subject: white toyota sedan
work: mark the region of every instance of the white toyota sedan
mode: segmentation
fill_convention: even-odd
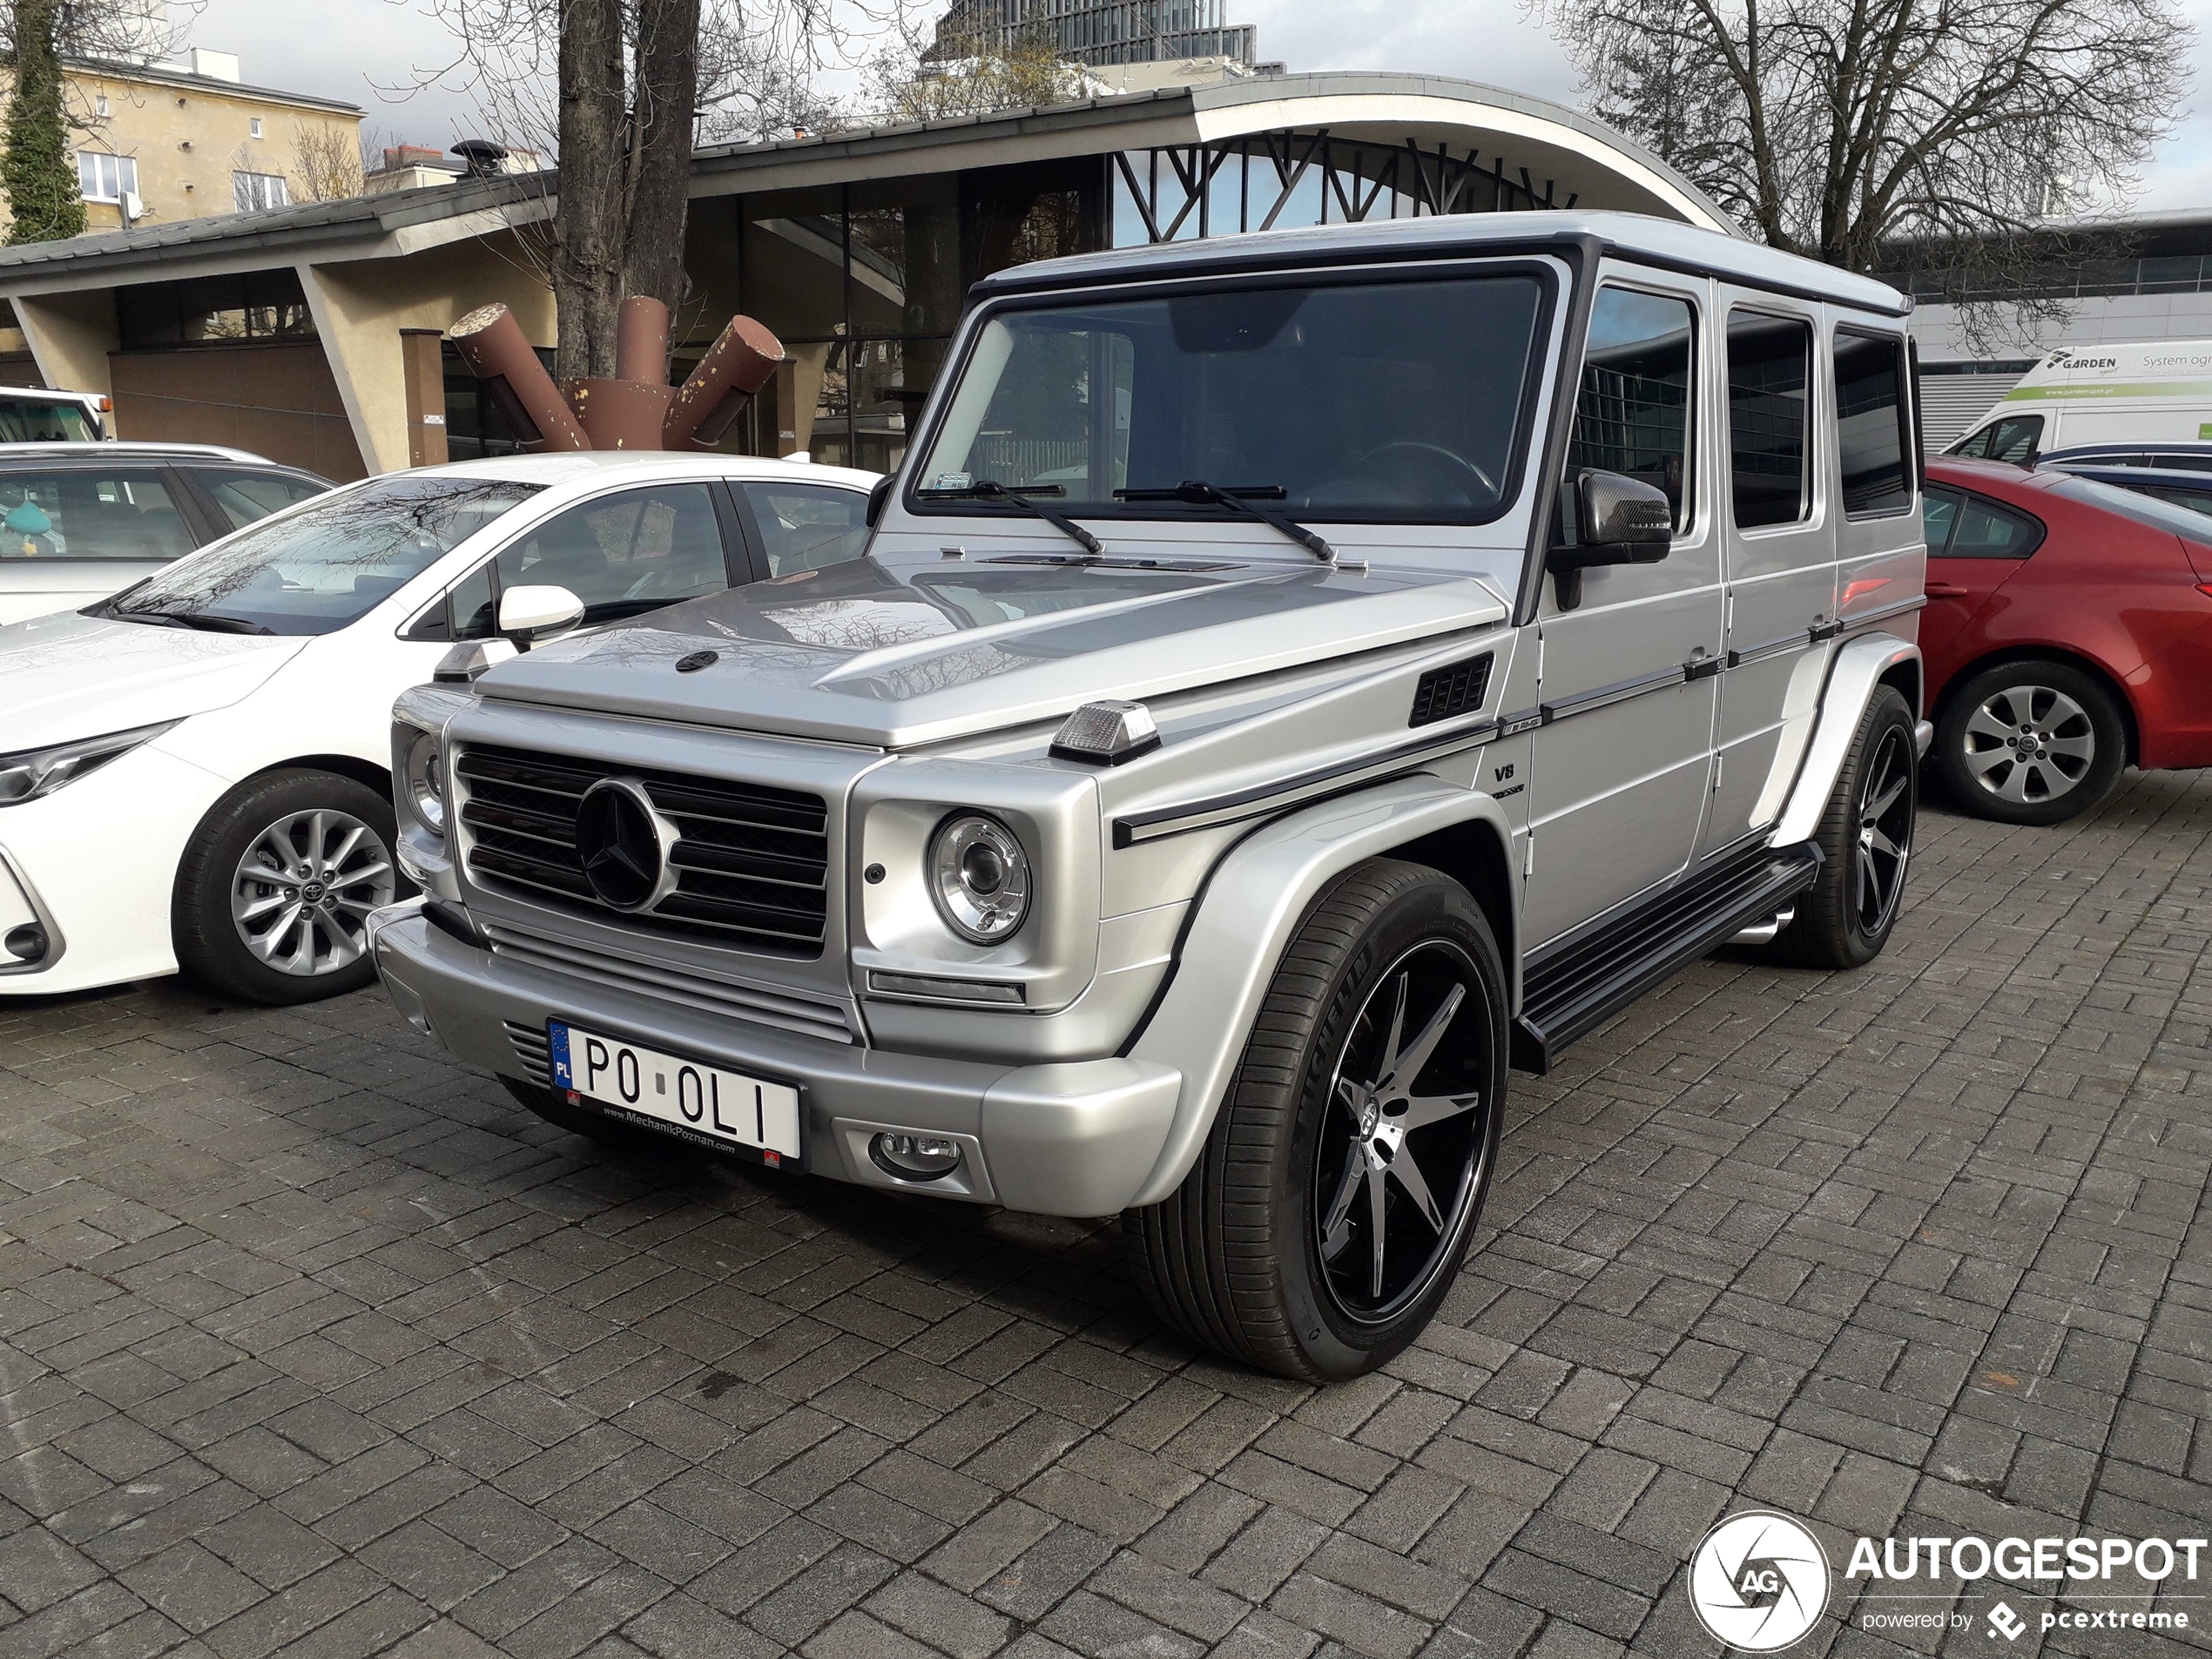
[[[364,918],[404,890],[395,863],[388,715],[398,691],[425,680],[454,643],[496,636],[506,591],[564,588],[583,602],[585,628],[632,617],[679,600],[858,556],[873,474],[772,460],[709,455],[590,454],[504,458],[374,477],[268,516],[88,609],[0,626],[0,996],[78,990],[188,969],[232,997],[268,1003],[300,1002],[361,987],[373,976]]]

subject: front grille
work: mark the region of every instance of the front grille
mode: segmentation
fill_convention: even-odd
[[[1420,677],[1408,722],[1409,726],[1417,727],[1447,719],[1479,708],[1484,700],[1493,663],[1493,654],[1486,652],[1467,660],[1426,671]]]
[[[767,786],[633,768],[600,761],[482,745],[463,747],[454,768],[462,786],[461,823],[469,833],[465,861],[471,878],[601,918],[747,949],[806,956],[819,955],[824,938],[828,860],[826,803],[819,795]],[[592,894],[574,845],[576,809],[590,786],[608,777],[635,778],[679,833],[669,856],[678,886],[647,913],[630,913],[604,905]]]
[[[790,994],[763,991],[584,947],[570,941],[545,939],[506,926],[487,923],[482,929],[496,954],[536,968],[586,981],[596,988],[634,991],[659,1001],[679,1003],[720,1017],[732,1017],[804,1035],[849,1044],[856,1042],[853,1023],[840,1006]]]

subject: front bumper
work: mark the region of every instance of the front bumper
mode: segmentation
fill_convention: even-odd
[[[911,1055],[792,1034],[548,972],[470,945],[407,909],[381,915],[373,944],[378,969],[398,1009],[462,1060],[510,1076],[538,1082],[511,1033],[540,1039],[552,1016],[602,1027],[669,1052],[694,1055],[733,1070],[772,1076],[799,1084],[809,1171],[842,1181],[990,1202],[1035,1213],[1086,1217],[1117,1213],[1141,1188],[1163,1147],[1182,1082],[1180,1072],[1156,1063],[1115,1058],[1015,1067]],[[867,1157],[868,1138],[882,1130],[958,1136],[971,1150],[967,1184],[900,1180]]]

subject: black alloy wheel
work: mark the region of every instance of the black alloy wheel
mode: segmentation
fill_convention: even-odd
[[[1488,1147],[1488,1111],[1480,1059],[1496,1041],[1473,961],[1450,941],[1429,940],[1386,969],[1356,1020],[1331,1081],[1332,1115],[1317,1136],[1309,1203],[1313,1239],[1331,1298],[1345,1317],[1368,1324],[1386,1321],[1433,1282],[1442,1253],[1459,1231],[1460,1214],[1479,1188]]]
[[[1506,1090],[1507,982],[1490,921],[1466,888],[1433,867],[1378,858],[1344,873],[1314,900],[1285,951],[1252,1022],[1243,1055],[1194,1166],[1177,1190],[1158,1204],[1123,1212],[1123,1234],[1133,1269],[1162,1319],[1193,1341],[1243,1362],[1313,1383],[1345,1379],[1374,1370],[1411,1344],[1449,1292],[1473,1238],[1496,1162]]]

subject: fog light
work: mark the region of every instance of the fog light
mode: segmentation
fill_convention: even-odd
[[[900,1133],[877,1133],[868,1144],[872,1160],[887,1173],[905,1180],[930,1181],[949,1175],[959,1167],[962,1157],[958,1143],[950,1137]]]
[[[44,957],[49,948],[49,938],[44,928],[36,923],[28,923],[10,930],[0,945],[10,954],[20,961],[35,963]]]

